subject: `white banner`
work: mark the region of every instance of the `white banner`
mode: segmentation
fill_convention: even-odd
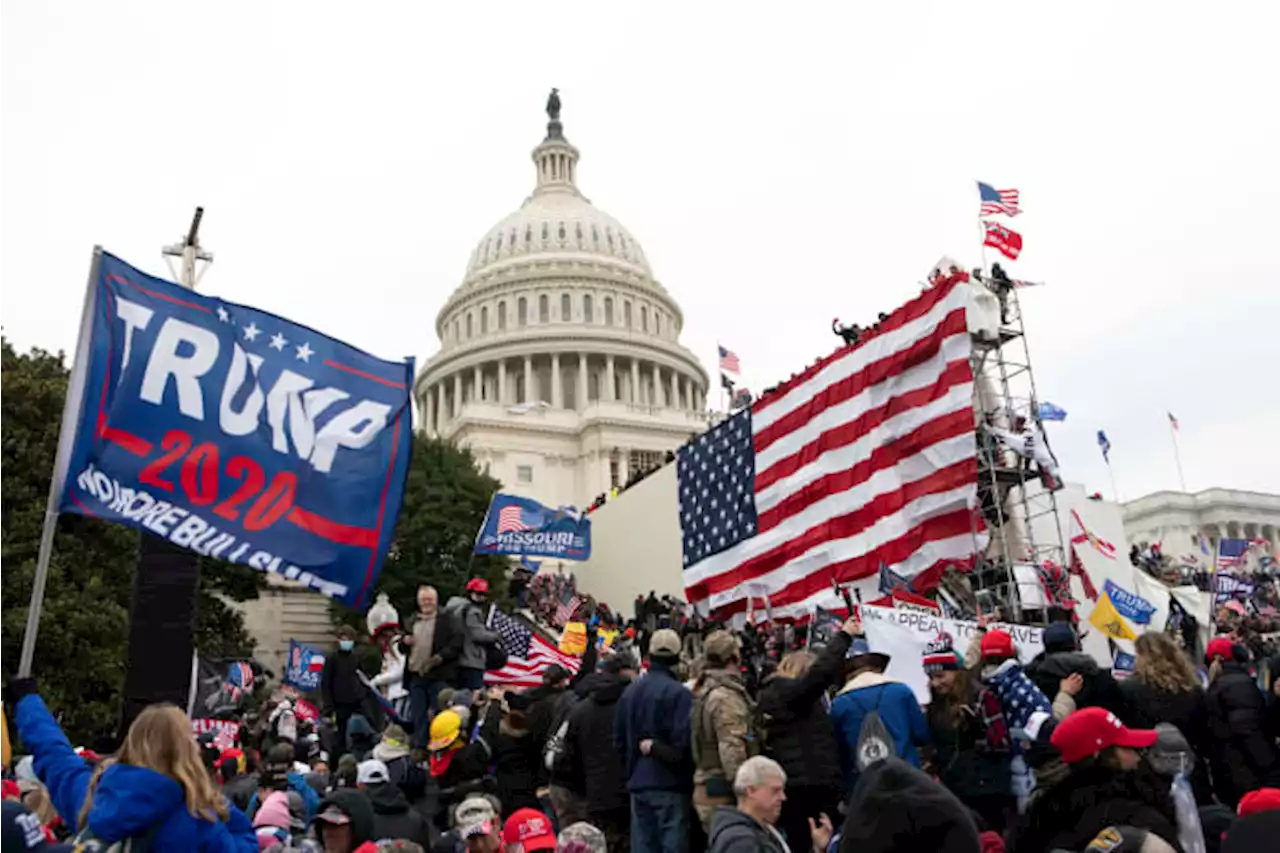
[[[980,633],[976,622],[945,618],[918,611],[880,607],[863,604],[861,608],[863,626],[870,649],[891,656],[890,664],[886,675],[910,686],[922,705],[929,703],[928,679],[923,669],[922,660],[926,645],[943,634],[948,635],[956,652],[965,656],[972,639]],[[1043,650],[1042,627],[1001,623],[990,623],[989,629],[1003,629],[1012,635],[1020,660],[1025,664]]]

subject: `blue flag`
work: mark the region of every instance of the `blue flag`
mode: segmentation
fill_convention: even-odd
[[[474,547],[474,553],[552,557],[570,560],[587,560],[590,556],[590,520],[570,506],[553,510],[531,499],[498,493],[493,498]]]
[[[304,692],[313,692],[319,689],[321,675],[327,658],[320,648],[291,639],[289,645],[289,652],[282,683],[295,687]]]
[[[1128,591],[1108,579],[1104,585],[1104,594],[1108,596],[1117,611],[1124,617],[1137,624],[1143,625],[1149,624],[1156,607],[1143,597]]]
[[[1097,435],[1097,441],[1105,461],[1109,463],[1109,453],[1111,448],[1111,444],[1103,430],[1098,430]]]
[[[62,482],[60,510],[97,517],[145,530],[187,549],[297,581],[360,610],[364,608],[390,542],[401,503],[410,454],[412,361],[387,362],[283,317],[193,292],[146,274],[103,252],[95,262],[64,419],[63,442],[73,442],[55,477]]]
[[[1041,402],[1038,407],[1038,416],[1041,421],[1065,421],[1067,416],[1067,411],[1059,407],[1050,402]]]

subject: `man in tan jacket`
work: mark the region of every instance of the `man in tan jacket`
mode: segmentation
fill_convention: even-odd
[[[734,804],[733,780],[741,764],[758,751],[757,733],[753,721],[754,711],[741,674],[741,653],[738,640],[726,631],[715,631],[706,638],[704,646],[705,665],[701,676],[695,686],[691,725],[691,743],[695,766],[693,803],[705,830],[709,832],[712,814],[717,806]]]

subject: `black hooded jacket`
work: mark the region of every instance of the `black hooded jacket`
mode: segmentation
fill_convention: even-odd
[[[349,816],[353,848],[374,839],[374,814],[370,799],[364,791],[347,788],[336,789],[321,801],[316,814],[322,814],[333,803]]]
[[[1144,764],[1134,771],[1128,772],[1096,764],[1071,770],[1065,778],[1037,795],[1009,840],[1008,853],[1043,853],[1052,849],[1081,850],[1103,829],[1109,826],[1132,826],[1150,831],[1178,849],[1176,811],[1169,793],[1169,782]]]
[[[602,812],[624,807],[629,802],[622,758],[613,742],[614,720],[617,703],[631,681],[619,675],[594,672],[583,684],[587,687],[587,697],[576,704],[569,713],[563,760],[569,778],[581,784],[589,812]]]
[[[757,708],[764,721],[766,753],[781,765],[786,774],[788,787],[827,786],[838,789],[842,779],[835,734],[829,713],[822,705],[822,694],[840,678],[851,638],[840,630],[803,675],[795,679],[774,674],[765,684]]]
[[[434,840],[429,823],[417,810],[413,809],[398,786],[392,782],[367,786],[364,790],[373,808],[373,839],[402,839],[414,842],[428,848]]]
[[[860,774],[849,803],[840,843],[840,853],[897,853],[905,850],[944,853],[977,853],[981,848],[978,832],[969,811],[950,791],[910,764],[895,756],[872,765]]]
[[[1039,654],[1026,666],[1025,673],[1051,701],[1058,694],[1060,681],[1077,672],[1083,676],[1084,685],[1075,698],[1077,708],[1092,707],[1103,707],[1122,719],[1127,719],[1125,698],[1110,671],[1100,667],[1090,655],[1077,651],[1046,651]]]
[[[1223,671],[1209,687],[1206,696],[1209,718],[1210,739],[1208,758],[1213,777],[1214,792],[1223,803],[1234,807],[1243,794],[1260,787],[1280,785],[1280,760],[1269,732],[1264,697],[1244,665],[1232,662],[1222,662]]]

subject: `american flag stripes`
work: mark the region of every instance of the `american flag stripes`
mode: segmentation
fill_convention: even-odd
[[[780,388],[681,448],[677,456],[678,495],[683,537],[686,596],[696,606],[706,601],[721,616],[746,611],[748,591],[768,594],[779,618],[806,616],[815,606],[844,607],[832,584],[871,578],[867,591],[873,591],[881,562],[926,588],[953,561],[971,557],[978,548],[970,508],[977,494],[970,336],[965,315],[974,293],[963,273],[930,289],[880,323],[879,332],[856,347],[841,348]]]
[[[555,616],[555,621],[562,626],[571,620],[579,607],[582,603],[583,599],[575,593],[567,600],[561,603],[557,608]]]
[[[1019,191],[1015,189],[998,190],[989,185],[982,182],[977,182],[979,190],[981,203],[979,217],[1003,214],[1013,217],[1021,212],[1019,206]]]
[[[1223,538],[1219,540],[1216,564],[1216,570],[1230,569],[1242,565],[1249,544],[1248,540],[1241,538]]]
[[[501,534],[507,532],[522,532],[535,528],[525,523],[521,508],[515,505],[510,505],[500,509],[498,518],[497,533]]]
[[[737,355],[733,352],[721,346],[718,347],[719,359],[719,367],[723,371],[735,374],[740,374],[740,361]]]
[[[535,687],[541,684],[543,671],[554,662],[570,672],[577,673],[581,659],[561,652],[550,643],[517,620],[495,609],[490,612],[489,626],[499,634],[502,645],[508,656],[507,664],[499,670],[485,672],[485,681],[487,685],[517,688]]]

